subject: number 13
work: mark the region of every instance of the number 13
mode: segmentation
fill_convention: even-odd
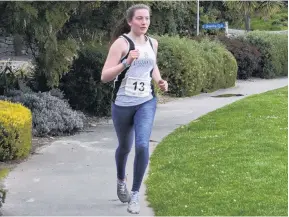
[[[144,82],[140,82],[139,85],[142,87],[138,89],[140,91],[144,91]],[[134,87],[135,85],[134,90],[137,90],[138,83],[137,82],[133,83]]]

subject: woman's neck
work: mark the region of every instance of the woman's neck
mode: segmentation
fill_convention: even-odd
[[[146,40],[146,39],[145,35],[141,34],[143,35],[138,35],[134,34],[131,30],[128,34],[133,40],[135,43],[140,44],[145,44]]]

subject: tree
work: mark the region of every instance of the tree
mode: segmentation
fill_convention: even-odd
[[[67,2],[36,1],[29,2],[0,2],[0,29],[4,29],[7,34],[22,36],[25,43],[32,51],[35,60],[36,66],[35,76],[39,85],[36,89],[43,91],[58,86],[59,80],[64,73],[68,72],[80,46],[91,41],[98,43],[109,41],[111,34],[119,20],[125,17],[125,12],[128,7],[133,4],[142,3],[148,4],[152,10],[151,27],[149,31],[150,34],[189,35],[194,35],[196,31],[196,1],[171,1],[166,2],[148,1],[101,1],[91,2],[87,1]],[[209,21],[214,22],[217,16],[206,16],[201,5],[200,9],[201,15],[200,23]]]
[[[283,4],[281,1],[262,1],[258,2],[254,1],[235,1],[237,0],[232,1],[227,0],[223,3],[228,7],[229,10],[234,10],[237,14],[241,14],[241,16],[243,16],[245,23],[245,27],[246,31],[250,31],[251,27],[250,26],[250,19],[253,14],[258,15],[262,17],[269,17],[273,14],[280,10]]]
[[[241,13],[244,18],[245,24],[245,29],[248,31],[250,31],[250,20],[251,14],[255,11],[256,11],[258,3],[254,1],[238,1],[234,0],[236,1],[226,1],[225,3],[227,7],[231,10],[237,11],[235,12],[237,13]]]
[[[76,40],[68,34],[63,34],[63,28],[73,15],[79,12],[80,5],[86,4],[85,2],[6,2],[5,4],[1,3],[0,7],[4,13],[0,15],[1,20],[6,20],[2,24],[2,28],[5,28],[6,32],[13,35],[18,34],[22,36],[27,46],[31,49],[36,65],[35,75],[38,85],[38,90],[45,91],[54,87],[58,86],[62,74],[68,72],[73,60],[76,55],[78,47],[77,39]],[[92,4],[89,1],[87,4]],[[99,4],[97,1],[95,4]]]
[[[278,12],[285,6],[284,2],[280,1],[262,1],[261,3],[260,1],[257,11],[262,18],[268,18],[274,14]]]

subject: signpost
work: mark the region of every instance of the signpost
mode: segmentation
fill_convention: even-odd
[[[228,22],[223,22],[225,23],[209,23],[202,25],[202,28],[205,29],[225,29],[225,32],[227,36],[228,34]],[[201,0],[196,0],[197,2],[197,37],[199,34],[199,25],[200,27],[199,23],[200,21],[199,10],[199,1]]]
[[[228,35],[228,22],[223,22],[225,23],[209,23],[202,25],[203,30],[204,29],[208,29],[206,30],[211,29],[225,29],[225,34]]]
[[[197,35],[199,35],[199,0],[197,0]]]
[[[220,29],[225,28],[225,23],[210,23],[202,25],[202,28],[205,29]]]

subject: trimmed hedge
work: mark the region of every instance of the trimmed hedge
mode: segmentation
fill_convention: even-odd
[[[288,76],[288,34],[275,34],[266,32],[258,31],[249,32],[246,36],[240,37],[240,39],[247,41],[256,46],[261,53],[261,65],[262,69],[256,76],[263,78],[273,78],[283,76]]]
[[[236,38],[229,38],[225,36],[194,36],[196,37],[192,37],[192,39],[200,42],[201,41],[205,39],[208,39],[212,41],[218,41],[222,43],[226,48],[229,51],[233,54],[237,62],[238,66],[237,78],[240,79],[247,79],[250,77],[256,77],[256,75],[261,68],[261,54],[255,46],[246,41],[241,40]]]
[[[101,82],[101,73],[108,50],[107,46],[96,46],[88,44],[80,50],[78,58],[75,60],[71,69],[61,80],[60,88],[65,94],[65,98],[67,98],[72,108],[78,110],[84,111],[97,116],[106,116],[110,115],[111,99],[112,98],[113,82],[105,83],[105,84]]]
[[[22,105],[0,100],[0,161],[4,161],[17,159],[22,158],[28,156],[31,148],[32,140],[32,115],[30,110]]]
[[[169,84],[169,93],[179,97],[196,95],[201,92],[210,92],[222,88],[234,87],[237,74],[237,63],[233,55],[228,51],[225,48],[221,43],[204,39],[199,42],[185,38],[164,36],[152,36],[157,39],[159,44],[158,57],[158,65],[164,78],[168,80]]]
[[[255,77],[259,74],[261,69],[260,64],[261,58],[261,54],[257,48],[249,43],[235,38],[230,38],[223,36],[215,38],[217,39],[223,43],[229,51],[233,54],[237,61],[238,67],[237,79],[247,79],[251,77]]]
[[[204,83],[203,87],[202,92],[209,92],[217,90],[222,88],[226,88],[231,87],[235,85],[236,78],[238,69],[236,60],[232,54],[220,43],[215,41],[216,42],[211,42],[206,38],[199,43],[202,56],[205,60],[206,65],[202,72],[208,75],[204,79]]]

